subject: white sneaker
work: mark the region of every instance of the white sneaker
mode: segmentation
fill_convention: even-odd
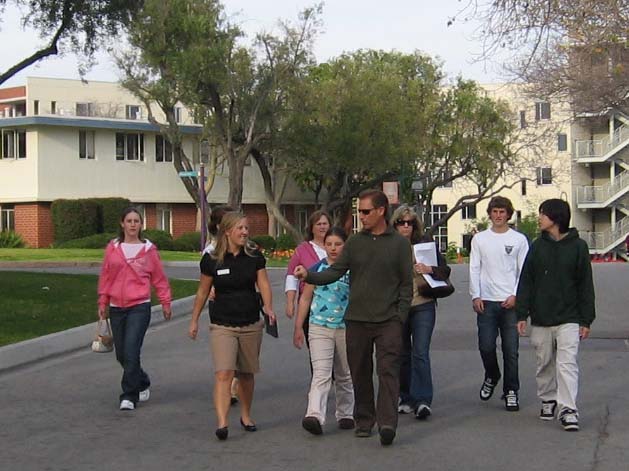
[[[134,410],[135,408],[135,406],[133,402],[129,400],[122,400],[120,403],[120,410]]]
[[[150,389],[148,388],[139,393],[139,401],[141,402],[145,402],[149,400],[150,396]]]
[[[415,412],[414,408],[411,405],[403,403],[398,406],[398,413],[403,414],[411,414]]]

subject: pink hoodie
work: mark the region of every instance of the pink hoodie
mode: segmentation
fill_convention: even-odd
[[[106,249],[98,286],[98,305],[103,308],[111,303],[124,308],[139,304],[150,298],[152,284],[155,288],[160,302],[164,308],[169,308],[171,303],[171,292],[169,283],[162,266],[156,246],[147,240],[143,247],[134,259],[126,260],[119,241],[117,239],[110,242]]]

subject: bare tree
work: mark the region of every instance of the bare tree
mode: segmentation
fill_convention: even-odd
[[[629,91],[629,3],[625,0],[498,0],[490,2],[469,0],[459,13],[449,20],[450,26],[472,15],[482,21],[482,27],[476,32],[483,45],[481,60],[488,60],[497,55],[504,57],[505,53],[510,58],[503,66],[508,77],[530,84],[529,92],[535,96],[566,100],[576,112],[589,111],[598,111],[608,108],[626,110]]]

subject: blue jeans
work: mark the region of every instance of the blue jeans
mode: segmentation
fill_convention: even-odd
[[[110,318],[114,342],[116,357],[123,368],[123,375],[121,383],[123,392],[120,396],[120,400],[129,400],[136,404],[139,399],[139,393],[150,386],[150,380],[145,371],[141,368],[140,355],[144,337],[151,319],[151,307],[149,302],[126,308],[110,307]]]
[[[408,404],[415,408],[421,404],[431,406],[433,397],[433,389],[430,358],[430,344],[436,318],[435,302],[430,302],[411,308],[404,330],[404,340],[401,358],[402,362],[400,375],[400,397],[401,403]]]
[[[484,301],[484,314],[477,314],[478,340],[479,349],[485,371],[485,378],[490,378],[496,382],[501,378],[496,352],[496,341],[499,333],[501,338],[504,369],[504,375],[503,390],[505,394],[508,390],[519,391],[518,357],[519,339],[517,328],[517,317],[514,309],[506,309],[502,307],[500,302],[490,301]]]

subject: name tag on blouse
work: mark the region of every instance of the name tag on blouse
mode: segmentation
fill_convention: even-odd
[[[230,269],[221,269],[217,270],[217,275],[226,275],[230,274]]]

